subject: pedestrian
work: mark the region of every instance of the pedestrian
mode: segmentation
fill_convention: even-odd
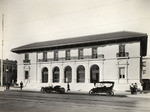
[[[134,86],[133,82],[130,86],[131,95],[132,94],[134,94]]]
[[[10,89],[10,85],[11,85],[8,81],[8,89]]]
[[[23,86],[23,82],[21,80],[20,84],[20,88],[22,91]]]
[[[137,89],[138,89],[137,83],[135,83],[134,85],[135,91],[135,95],[137,93]]]
[[[8,81],[6,84],[6,91],[8,88]]]
[[[70,91],[70,86],[68,82],[67,85],[67,91]]]

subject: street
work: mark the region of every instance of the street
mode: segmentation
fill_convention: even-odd
[[[0,112],[92,112],[90,111],[96,112],[100,111],[101,112],[110,112],[108,111],[115,112],[149,112],[150,110],[150,99],[148,98],[134,98],[122,96],[123,97],[113,96],[107,96],[103,95],[99,96],[92,96],[80,94],[45,94],[38,92],[30,92],[12,91],[3,91],[5,92],[0,92]]]

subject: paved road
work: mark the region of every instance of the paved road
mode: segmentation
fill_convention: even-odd
[[[5,92],[0,92],[0,112],[111,112],[138,112],[150,112],[150,99],[142,98],[136,98],[122,97],[118,97],[112,96],[114,97],[102,96],[91,96],[87,95],[67,94],[49,94],[25,92],[3,91]]]

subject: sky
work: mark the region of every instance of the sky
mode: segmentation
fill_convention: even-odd
[[[18,54],[12,53],[10,50],[13,48],[28,44],[35,42],[60,39],[65,38],[69,38],[88,35],[106,33],[125,30],[128,31],[132,31],[150,34],[150,0],[0,0],[0,18],[1,22],[2,20],[2,14],[4,14],[4,45],[3,50],[4,48],[3,58],[5,59],[16,60]],[[2,22],[0,23],[0,40],[2,40]],[[149,46],[150,40],[148,40],[148,50],[149,52],[150,44]],[[0,52],[2,55],[2,51],[0,48]],[[150,56],[150,53],[148,52],[148,56]]]

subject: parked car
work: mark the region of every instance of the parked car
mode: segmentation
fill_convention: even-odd
[[[95,84],[95,88],[93,88],[89,91],[89,95],[97,95],[103,93],[104,93],[108,96],[113,96],[114,94],[113,90],[114,84],[114,82],[110,81],[104,81],[96,83]]]
[[[64,88],[59,85],[58,85],[54,86],[55,87],[51,86],[41,87],[41,92],[46,93],[61,93],[59,94],[65,93],[65,88]]]

